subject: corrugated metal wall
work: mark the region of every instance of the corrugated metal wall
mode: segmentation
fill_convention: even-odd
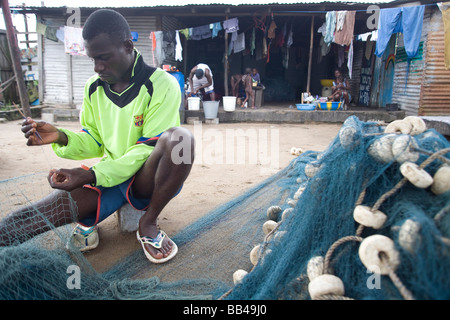
[[[43,104],[50,105],[75,107],[80,108],[83,100],[84,88],[85,83],[89,77],[95,74],[93,67],[93,63],[87,56],[72,56],[64,52],[64,44],[61,42],[55,42],[48,39],[44,38],[43,45],[43,59],[44,89]],[[151,31],[156,31],[159,23],[159,18],[151,16],[127,16],[126,18],[132,31],[138,32],[138,41],[134,43],[136,48],[140,51],[146,63],[153,66],[153,58],[152,43],[149,37]],[[65,22],[62,18],[50,17],[44,17],[55,25],[63,26]],[[87,16],[81,16],[82,22],[86,20]]]
[[[429,30],[431,13],[434,10],[430,7],[426,7],[424,15],[420,48],[418,55],[410,60],[409,71],[403,40],[403,35],[399,32],[397,40],[397,50],[395,58],[395,65],[394,82],[392,96],[392,103],[397,103],[402,110],[405,110],[405,115],[418,115],[421,89],[424,66],[426,58],[426,50],[422,50],[426,45],[427,34]]]
[[[44,37],[42,50],[43,56],[43,78],[44,76],[43,82],[44,90],[43,103],[53,105],[69,105],[70,101],[69,96],[69,89],[67,68],[68,62],[66,55],[64,52],[64,45],[60,42],[55,42]],[[64,23],[63,18],[56,17],[50,18],[44,17],[55,25],[63,25]],[[42,85],[42,79],[40,79],[40,85]]]
[[[350,93],[353,98],[352,99],[354,103],[358,104],[359,100],[360,76],[361,78],[361,68],[363,56],[364,54],[365,42],[359,41],[353,41],[354,48],[352,70],[352,77],[349,82],[351,89]]]
[[[425,49],[427,58],[425,64],[422,83],[422,89],[420,99],[419,115],[450,115],[450,70],[445,70],[444,57],[444,31],[442,15],[436,7],[432,14],[430,20],[426,47]]]

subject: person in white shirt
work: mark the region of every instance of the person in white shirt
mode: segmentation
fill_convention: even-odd
[[[205,94],[209,95],[211,101],[215,101],[215,97],[213,76],[212,72],[209,66],[205,64],[201,63],[193,67],[189,75],[189,87],[187,91],[188,97],[192,96],[197,95],[200,90],[204,90]]]

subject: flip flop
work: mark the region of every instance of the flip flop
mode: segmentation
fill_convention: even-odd
[[[147,259],[156,264],[166,262],[172,259],[177,254],[178,250],[178,248],[176,244],[168,237],[164,231],[159,231],[158,235],[154,238],[147,237],[145,236],[141,237],[139,234],[139,231],[137,231],[137,238],[138,240],[141,244]],[[163,241],[165,237],[172,241],[173,244],[171,252],[167,257],[159,259],[154,258],[145,248],[144,244],[148,244],[152,246],[157,249],[160,249],[162,245]]]

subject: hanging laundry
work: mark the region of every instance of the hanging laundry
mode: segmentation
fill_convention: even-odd
[[[194,40],[201,40],[211,38],[211,30],[209,26],[210,25],[202,25],[204,26],[194,27],[192,28],[192,32],[191,39]]]
[[[241,33],[239,33],[236,39],[233,43],[234,43],[234,53],[237,53],[243,51],[245,48],[245,33],[243,32]]]
[[[287,48],[290,48],[293,43],[293,34],[292,25],[291,23],[290,29],[287,36],[286,44]]]
[[[255,39],[256,41],[255,30],[256,32],[255,28],[252,28],[252,32],[250,42],[250,51],[251,55],[253,55],[255,50]]]
[[[163,31],[163,36],[162,49],[164,53],[165,57],[164,61],[165,60],[175,60],[175,50],[176,42],[175,35],[176,37],[176,32],[172,30],[173,31]]]
[[[56,36],[58,40],[64,43],[64,27],[59,27],[61,28],[58,28],[56,32]]]
[[[336,25],[336,11],[326,12],[326,36],[325,34],[324,40],[327,45],[330,45],[332,41],[333,43],[335,29]]]
[[[446,6],[443,4],[438,4],[438,6],[442,14],[442,16],[444,27],[444,62],[446,70],[450,69],[450,7]]]
[[[322,27],[319,27],[317,31],[318,33],[322,33],[322,34],[325,38],[327,31],[326,32],[327,28],[327,23],[326,21],[320,26]]]
[[[212,31],[212,38],[218,37],[217,36],[219,31],[222,30],[222,26],[220,22],[218,22],[210,24],[210,28]]]
[[[338,11],[336,15],[336,31],[341,30],[343,29],[344,23],[345,22],[345,18],[347,11]]]
[[[137,42],[138,40],[138,32],[131,32],[132,40],[133,42]]]
[[[155,53],[156,58],[157,62],[156,65],[161,65],[165,58],[165,55],[163,49],[162,50],[163,44],[163,32],[161,31],[155,31],[154,33],[156,46]]]
[[[420,43],[422,31],[423,20],[425,5],[418,6],[395,8],[381,9],[380,12],[378,24],[378,38],[376,45],[375,55],[381,57],[385,50],[388,44],[392,34],[402,32],[406,52],[408,57],[411,58],[417,55]]]
[[[338,60],[338,66],[340,69],[343,63],[344,63],[345,57],[345,53],[344,46],[337,46]]]
[[[349,48],[348,55],[347,67],[349,72],[348,72],[350,80],[352,77],[352,73],[353,55],[353,40],[352,40]]]
[[[82,28],[71,27],[65,26],[64,29],[64,41],[65,53],[67,53],[73,55],[79,55],[84,56],[86,55],[86,51],[84,45],[84,41],[82,35]],[[47,30],[49,29],[47,26]]]
[[[152,42],[152,58],[153,66],[156,66],[155,52],[156,48],[156,39],[155,32],[151,32],[149,37]]]
[[[47,26],[45,32],[45,37],[50,40],[56,42],[58,42],[59,41],[56,35],[56,33],[58,29],[58,27]]]
[[[343,25],[341,30],[336,30],[335,34],[334,35],[334,42],[341,45],[350,45],[350,44],[353,39],[354,33],[355,15],[356,11],[347,11],[345,15],[345,17]]]
[[[47,27],[45,24],[38,22],[36,24],[36,32],[40,34],[45,36],[45,32]]]
[[[230,19],[223,21],[223,27],[227,33],[231,33],[235,32],[239,30],[239,23],[238,18],[234,18]]]
[[[275,35],[275,30],[277,27],[277,26],[274,20],[273,19],[270,25],[267,33],[267,37],[270,39],[271,39],[275,38],[276,34]]]
[[[320,45],[319,43],[320,49],[321,57],[325,56],[330,52],[331,48],[324,40],[324,36],[322,36],[320,40]]]
[[[179,33],[185,36],[185,37],[188,41],[190,37],[189,32],[189,28],[185,28],[180,30],[179,29]]]
[[[181,61],[183,60],[182,51],[182,45],[180,39],[179,32],[177,29],[176,34],[176,41],[175,54],[175,58],[177,61]]]

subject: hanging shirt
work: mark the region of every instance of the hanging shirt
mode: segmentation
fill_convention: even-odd
[[[230,19],[223,21],[223,27],[227,33],[231,33],[235,32],[239,30],[239,23],[238,18],[234,18]]]
[[[215,38],[218,34],[219,31],[222,30],[222,27],[220,22],[218,22],[210,24],[210,28],[212,31],[212,38]]]
[[[343,22],[342,29],[339,30],[337,29],[334,35],[334,42],[341,45],[350,45],[352,40],[353,40],[354,31],[355,17],[355,11],[347,11],[345,15],[344,24]]]
[[[52,148],[59,157],[77,160],[105,157],[100,161],[91,168],[96,175],[96,186],[111,187],[117,185],[129,179],[140,169],[152,152],[160,135],[166,130],[180,125],[179,110],[181,99],[181,93],[179,84],[175,77],[160,69],[151,67],[145,64],[140,53],[135,49],[136,56],[129,87],[119,94],[113,91],[108,84],[95,75],[88,80],[85,86],[83,103],[80,118],[82,132],[75,132],[65,129],[60,129],[68,136],[68,144],[65,146],[53,143]]]
[[[406,52],[408,57],[411,58],[417,55],[420,43],[422,31],[423,20],[425,5],[418,6],[397,8],[380,9],[380,12],[378,24],[378,38],[376,45],[375,55],[381,57],[385,50],[389,42],[391,35],[394,33],[402,32]]]

